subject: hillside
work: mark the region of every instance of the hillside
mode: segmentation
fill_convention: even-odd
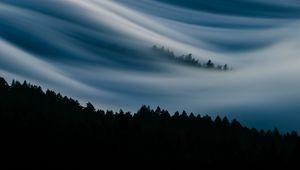
[[[0,78],[0,129],[2,145],[0,166],[16,167],[21,168],[27,167],[34,168],[82,168],[97,167],[101,169],[136,168],[148,169],[160,167],[165,169],[190,168],[195,165],[197,169],[205,168],[242,169],[292,169],[291,167],[299,166],[300,145],[298,136],[296,132],[282,134],[276,129],[267,131],[252,129],[243,126],[236,120],[229,121],[226,117],[222,118],[218,117],[213,120],[208,116],[176,112],[172,114],[158,107],[154,110],[146,106],[142,106],[136,113],[96,110],[90,102],[84,107],[75,100],[49,90],[45,92],[39,86],[31,85],[27,82],[21,83],[14,80],[10,86],[3,78]]]

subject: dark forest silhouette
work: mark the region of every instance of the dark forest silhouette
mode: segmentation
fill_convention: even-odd
[[[210,60],[209,60],[206,62],[201,62],[197,59],[194,58],[192,54],[183,55],[179,56],[176,56],[173,51],[170,50],[165,48],[164,46],[160,47],[153,45],[152,48],[152,50],[158,53],[163,56],[164,56],[169,60],[179,64],[190,66],[203,69],[219,71],[228,71],[233,69],[231,68],[229,68],[227,64],[221,65],[217,65]]]
[[[299,138],[296,132],[280,134],[278,129],[264,131],[260,131],[242,126],[237,120],[230,121],[226,118],[217,117],[213,120],[207,116],[175,112],[172,116],[168,111],[157,107],[154,111],[147,106],[143,106],[134,114],[120,110],[119,112],[96,110],[91,103],[87,103],[86,107],[81,106],[78,101],[63,96],[50,90],[43,92],[41,88],[26,82],[22,83],[14,80],[10,86],[3,78],[0,78],[0,110],[1,156],[0,167],[6,166],[10,167],[57,168],[86,168],[93,167],[101,169],[118,169],[123,168],[149,169],[153,168],[160,169],[177,169],[181,168],[206,169],[220,168],[225,169],[299,169],[299,161],[300,147]]]

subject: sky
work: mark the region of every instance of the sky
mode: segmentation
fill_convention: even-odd
[[[14,79],[21,81],[25,80],[56,91],[79,100],[83,105],[90,100],[97,108],[106,109],[135,111],[143,104],[153,107],[160,106],[171,111],[184,110],[198,114],[215,116],[219,115],[237,119],[246,126],[260,128],[278,128],[282,131],[296,130],[300,132],[300,76],[300,1],[296,0],[228,0],[74,0],[15,0],[0,0],[0,75],[10,81]],[[177,55],[192,53],[194,58],[204,62],[210,59],[217,64],[227,64],[234,70],[226,72],[207,71],[173,63],[150,50],[153,45],[163,46],[173,51]]]

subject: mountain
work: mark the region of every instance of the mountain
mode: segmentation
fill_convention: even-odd
[[[154,110],[147,106],[143,106],[135,113],[124,112],[121,110],[117,112],[98,110],[89,102],[84,108],[75,100],[50,90],[43,91],[39,86],[32,85],[26,81],[22,83],[14,80],[10,86],[3,78],[0,78],[0,108],[1,156],[0,167],[19,168],[37,168],[41,169],[52,168],[92,168],[109,169],[130,168],[137,169],[143,168],[148,169],[160,167],[160,168],[175,169],[183,168],[188,169],[193,168],[252,169],[291,169],[299,166],[300,146],[300,139],[296,132],[280,134],[278,129],[265,131],[244,127],[236,120],[229,121],[226,117],[222,118],[218,116],[214,119],[208,116],[189,114],[184,111],[171,114],[167,111],[158,107]]]

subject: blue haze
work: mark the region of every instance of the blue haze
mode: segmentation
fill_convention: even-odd
[[[154,107],[158,105],[171,111],[180,110],[202,114],[227,116],[231,118],[236,118],[246,125],[259,128],[271,128],[278,127],[283,131],[296,129],[300,132],[300,80],[299,76],[300,68],[300,1],[294,0],[222,0],[96,0],[0,0],[0,76],[10,79],[26,80],[60,92],[66,95],[79,99],[83,104],[89,101],[93,102],[98,108],[113,109],[135,110],[144,104]],[[149,48],[154,44],[172,49],[177,55],[192,53],[194,57],[202,61],[210,59],[219,64],[228,64],[235,69],[230,72],[214,72],[197,69],[175,64],[152,52]]]

